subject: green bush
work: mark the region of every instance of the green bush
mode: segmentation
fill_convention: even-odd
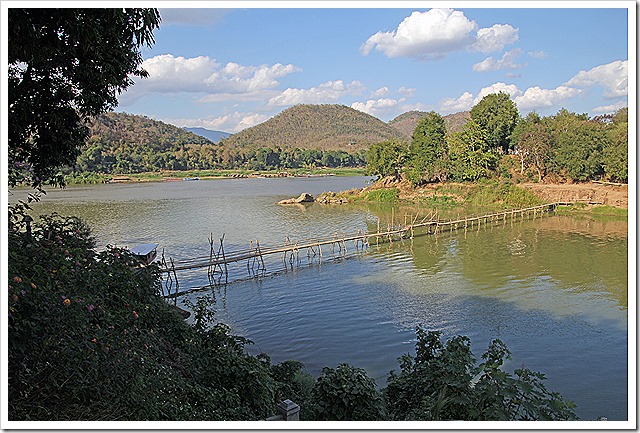
[[[545,375],[524,368],[514,370],[516,377],[500,369],[504,361],[509,358],[509,351],[500,340],[492,341],[488,349],[482,356],[484,362],[476,366],[474,357],[470,349],[470,342],[467,337],[456,336],[443,343],[440,332],[417,329],[416,356],[407,354],[400,358],[400,373],[390,372],[386,387],[383,391],[389,417],[394,420],[566,420],[577,419],[573,410],[575,406],[572,402],[565,400],[557,393],[548,391],[544,385]]]
[[[341,364],[335,369],[327,367],[322,369],[322,373],[318,379],[313,390],[313,403],[314,419],[322,421],[331,420],[351,421],[366,420],[378,420],[383,418],[383,402],[374,380],[368,376],[364,370],[347,364]]]
[[[366,200],[374,202],[396,202],[398,199],[398,188],[384,188],[382,189],[376,189],[371,191],[367,193]]]

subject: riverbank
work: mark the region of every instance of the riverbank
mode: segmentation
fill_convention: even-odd
[[[233,170],[216,169],[212,170],[165,170],[157,172],[151,172],[120,174],[85,173],[64,177],[68,185],[110,183],[153,182],[172,181],[183,181],[238,178],[268,178],[301,177],[346,176],[357,176],[365,174],[365,168],[342,167],[340,168],[308,168],[290,169],[283,171],[264,170],[260,171],[252,171],[239,169]]]
[[[364,201],[387,202],[404,202],[439,208],[453,208],[457,207],[490,209],[519,208],[554,202],[575,202],[580,204],[572,208],[570,212],[586,212],[604,215],[627,216],[628,208],[628,186],[599,183],[565,184],[546,184],[528,183],[518,184],[495,180],[472,183],[433,183],[415,187],[407,180],[387,177],[363,188],[339,192],[328,192],[319,196],[316,201],[326,204],[335,204],[356,203]]]

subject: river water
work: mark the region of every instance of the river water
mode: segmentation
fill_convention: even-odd
[[[397,357],[414,349],[416,325],[443,332],[444,336],[469,335],[475,356],[480,357],[492,339],[501,338],[513,355],[504,368],[511,370],[523,366],[546,374],[548,388],[577,403],[577,413],[583,420],[605,415],[609,420],[627,420],[628,308],[628,237],[626,220],[597,220],[554,215],[534,220],[508,221],[499,225],[379,244],[373,239],[366,251],[357,251],[354,244],[348,244],[346,257],[325,247],[322,257],[309,257],[304,250],[292,263],[276,256],[266,262],[267,272],[262,278],[249,280],[246,263],[236,265],[229,273],[245,279],[225,286],[191,293],[180,298],[192,300],[207,294],[215,298],[216,319],[231,325],[232,332],[254,340],[251,353],[267,352],[274,363],[289,359],[301,360],[311,374],[318,375],[322,367],[347,363],[363,368],[383,387],[389,370],[398,369]],[[256,239],[263,248],[280,245],[288,238],[291,242],[352,234],[403,219],[405,213],[428,213],[428,209],[404,209],[378,205],[340,206],[319,205],[281,206],[275,202],[307,192],[337,191],[364,186],[366,177],[325,177],[321,178],[238,179],[203,181],[98,185],[50,191],[41,202],[34,205],[35,212],[82,216],[93,228],[100,248],[108,244],[131,247],[139,243],[159,243],[166,256],[177,260],[210,254],[209,236],[217,242],[224,235],[225,252],[247,249]],[[207,285],[206,269],[178,275],[181,288]],[[10,201],[20,198],[20,191],[10,197]]]

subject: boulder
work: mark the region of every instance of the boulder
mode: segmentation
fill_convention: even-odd
[[[297,198],[292,198],[279,201],[278,204],[292,204],[305,203],[314,202],[315,198],[311,194],[307,193],[303,193]]]

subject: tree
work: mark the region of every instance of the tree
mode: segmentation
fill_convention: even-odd
[[[525,166],[530,166],[534,168],[538,175],[538,181],[540,182],[546,173],[551,157],[551,152],[554,145],[554,138],[551,134],[539,115],[535,112],[531,112],[523,119],[519,121],[514,130],[512,140],[515,145],[515,150],[521,161],[521,175],[525,170]]]
[[[606,125],[597,121],[591,121],[586,114],[579,115],[562,108],[556,115],[549,119],[549,124],[551,132],[555,138],[556,144],[552,153],[552,162],[557,173],[572,181],[585,181],[598,178],[603,175],[602,158],[602,150],[608,139],[606,133]]]
[[[606,179],[614,181],[623,182],[628,182],[628,108],[623,108],[613,115],[611,124],[607,125],[607,132],[608,140],[603,149],[603,167]]]
[[[510,137],[517,122],[519,117],[518,109],[507,93],[501,92],[487,95],[477,104],[472,108],[470,113],[471,117],[487,134],[487,140],[491,149],[497,150],[500,149],[503,153],[507,153],[510,148]]]
[[[160,18],[157,9],[23,9],[11,8],[8,13],[9,115],[8,146],[9,184],[11,188],[24,181],[40,191],[46,182],[62,186],[65,181],[56,173],[62,165],[73,165],[88,134],[87,119],[117,106],[117,95],[133,84],[131,76],[146,77],[147,73],[140,66],[142,58],[139,48],[144,45],[150,46],[154,41],[152,32],[159,26]]]
[[[414,131],[409,149],[410,166],[407,170],[407,176],[414,185],[418,185],[425,179],[429,181],[435,180],[439,181],[446,180],[447,171],[445,158],[447,154],[446,141],[445,143],[446,128],[444,120],[438,113],[431,111],[426,116],[419,120]]]
[[[476,366],[468,337],[455,336],[443,343],[441,339],[442,332],[417,328],[416,356],[405,354],[400,359],[400,373],[390,372],[383,392],[390,419],[395,420],[565,420],[578,419],[573,410],[576,406],[570,401],[564,400],[560,394],[548,391],[543,382],[545,378],[543,374],[523,368],[514,370],[517,379],[501,369],[505,359],[510,359],[510,354],[506,346],[499,340],[493,340],[482,357],[484,362]]]
[[[451,175],[455,180],[462,181],[475,181],[483,177],[488,177],[496,167],[498,160],[498,155],[489,146],[487,139],[487,133],[471,118],[463,127],[460,132],[449,135],[447,139],[449,151]]]
[[[367,155],[367,170],[370,174],[382,177],[391,176],[399,177],[407,157],[407,145],[398,141],[393,139],[386,141],[372,144],[369,149]]]

